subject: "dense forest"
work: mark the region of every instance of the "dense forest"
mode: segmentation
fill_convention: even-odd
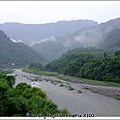
[[[55,71],[61,74],[67,75],[76,76],[80,78],[86,78],[96,80],[113,82],[120,83],[120,51],[116,51],[115,54],[116,55],[110,56],[109,54],[102,50],[94,48],[77,48],[73,50],[71,50],[65,54],[61,55],[63,56],[58,59],[54,60],[53,61],[49,63],[44,65],[40,64],[36,64],[34,63],[29,66],[30,69],[35,69],[39,71],[41,70],[54,71]]]
[[[33,49],[26,45],[20,42],[21,43],[16,43],[11,41],[9,37],[2,31],[0,29],[0,68],[14,68],[18,67],[16,68],[22,67],[31,63],[32,62],[38,62],[45,63],[46,61],[40,54],[36,53]]]
[[[35,116],[35,114],[42,116],[53,115],[58,113],[63,115],[68,114],[68,111],[66,109],[62,110],[59,110],[56,104],[54,104],[50,99],[49,101],[46,95],[42,90],[38,88],[32,87],[26,83],[19,83],[14,89],[13,85],[15,84],[15,77],[11,75],[8,76],[8,75],[0,73],[0,116],[26,116],[26,112],[29,116]]]

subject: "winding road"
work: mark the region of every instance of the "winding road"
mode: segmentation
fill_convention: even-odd
[[[87,113],[93,113],[95,116],[100,117],[100,116],[104,117],[108,117],[115,116],[113,117],[119,116],[120,118],[120,101],[114,99],[110,97],[108,97],[95,93],[93,93],[89,91],[84,89],[81,89],[81,84],[69,83],[74,89],[75,90],[69,90],[64,87],[60,87],[60,84],[55,84],[57,85],[52,84],[51,81],[47,81],[44,79],[48,79],[49,78],[44,76],[43,79],[42,77],[42,76],[37,75],[23,72],[21,69],[15,69],[15,71],[11,74],[16,75],[16,83],[14,87],[18,84],[22,82],[25,82],[31,85],[42,89],[47,94],[48,98],[52,100],[53,102],[57,104],[59,109],[67,108],[68,110],[69,111],[74,114],[76,113],[80,114]],[[30,81],[36,77],[41,77],[43,80],[42,81],[34,82],[34,84]],[[82,90],[82,93],[78,93],[79,88],[81,90]],[[49,79],[57,79],[53,77]],[[62,81],[62,82],[66,83],[63,81]]]

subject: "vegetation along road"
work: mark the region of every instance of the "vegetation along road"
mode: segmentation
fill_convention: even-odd
[[[23,72],[21,69],[16,69],[12,74],[16,75],[16,86],[18,83],[25,82],[29,84],[34,87],[34,86],[42,89],[47,94],[48,98],[58,105],[59,109],[66,108],[72,113],[76,113],[80,114],[87,113],[92,113],[96,116],[120,116],[120,101],[113,98],[102,95],[95,92],[91,92],[91,88],[90,90],[88,90],[90,86],[95,87],[96,89],[96,85],[87,85],[83,84],[71,83],[61,80],[55,77],[50,77],[37,75]],[[113,88],[116,89],[113,87],[101,87],[103,88],[107,88],[108,90],[108,91]],[[120,90],[120,89],[116,87],[117,90]],[[100,87],[98,86],[97,86],[98,89]]]

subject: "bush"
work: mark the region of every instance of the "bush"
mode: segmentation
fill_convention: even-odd
[[[66,109],[63,109],[59,112],[64,116],[66,116],[70,114],[68,110],[65,108]]]
[[[60,85],[60,87],[64,87],[65,86],[62,82]]]
[[[74,89],[71,85],[70,87],[69,85],[68,90],[74,90]]]
[[[82,93],[82,90],[78,90],[78,93]]]
[[[120,94],[118,94],[120,93],[116,94],[115,98],[118,100],[120,100]]]

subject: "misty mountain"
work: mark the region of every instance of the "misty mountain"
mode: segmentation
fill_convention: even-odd
[[[120,29],[120,18],[116,18],[118,19],[114,19],[90,28],[84,28],[68,35],[54,38],[54,40],[50,39],[47,40],[42,42],[43,43],[37,43],[32,46],[33,49],[41,54],[47,59],[50,61],[61,56],[61,55],[69,50],[79,47],[84,47],[84,48],[92,46],[92,47],[96,47],[101,43],[105,44],[104,43],[104,42],[107,37],[108,33],[109,33],[113,30],[118,29]],[[50,47],[49,45],[50,43]]]
[[[37,53],[31,48],[24,44],[20,42],[21,43],[16,43],[11,41],[9,37],[7,37],[7,36],[4,32],[0,30],[0,69],[1,67],[3,68],[14,67],[12,66],[17,67],[19,67],[30,64],[30,63],[34,62],[38,62],[43,63],[47,61]]]
[[[70,47],[74,45],[74,46],[83,47],[95,46],[104,41],[106,38],[109,32],[115,29],[120,29],[120,18],[116,18],[118,19],[111,20],[104,23],[98,25],[91,28],[87,28],[87,29],[80,30],[66,37],[66,41],[68,41],[72,44],[69,44]]]
[[[120,29],[115,29],[113,30],[108,33],[106,38],[102,43],[98,44],[98,46],[97,47],[108,51],[112,54],[116,53],[114,52],[120,50]]]
[[[60,21],[56,23],[39,24],[29,24],[13,23],[8,23],[0,24],[0,29],[4,31],[11,39],[18,41],[20,41],[20,40],[29,45],[31,45],[37,42],[43,41],[52,37],[63,36],[64,36],[71,33],[75,32],[83,28],[87,28],[89,27],[96,26],[98,23],[91,20],[72,20],[70,21]]]

